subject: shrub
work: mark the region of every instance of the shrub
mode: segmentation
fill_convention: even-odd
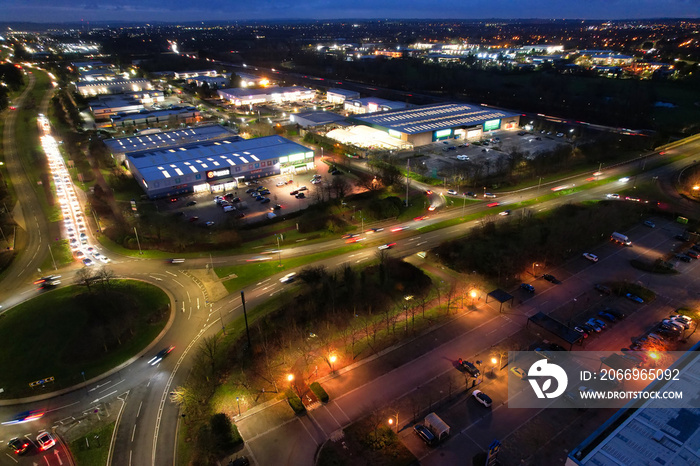
[[[672,267],[673,265],[661,259],[657,259],[655,262],[651,263],[644,261],[634,259],[629,262],[634,268],[652,273],[663,274],[675,274],[680,273]]]
[[[223,413],[217,413],[210,418],[210,429],[212,436],[214,447],[219,453],[225,453],[230,451],[242,442],[242,439],[236,427],[231,422],[228,416]]]
[[[315,382],[310,385],[310,388],[319,400],[325,403],[329,401],[329,396],[325,390],[323,388],[318,382]]]
[[[305,412],[305,408],[300,398],[291,390],[287,390],[287,397],[289,405],[293,409],[296,414],[300,414]]]

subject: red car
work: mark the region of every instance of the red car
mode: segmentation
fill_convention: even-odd
[[[419,221],[423,220],[427,218],[427,216],[423,215],[425,216],[419,216],[414,218],[414,221]]]
[[[189,222],[195,222],[199,220],[199,217],[195,216],[189,218]]]
[[[487,204],[487,207],[494,207],[499,205],[499,202],[494,202]]]

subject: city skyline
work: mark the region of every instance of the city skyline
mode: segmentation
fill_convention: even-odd
[[[584,2],[562,2],[555,0],[540,0],[528,2],[518,2],[511,0],[497,0],[493,2],[461,2],[453,0],[442,0],[428,4],[424,2],[405,2],[397,0],[372,1],[360,0],[346,6],[324,0],[312,0],[308,2],[293,2],[286,0],[263,0],[254,4],[216,0],[203,5],[184,1],[168,2],[167,7],[161,2],[150,0],[138,1],[126,0],[117,4],[94,2],[77,4],[63,0],[48,2],[44,0],[29,0],[19,4],[7,1],[0,1],[6,22],[19,21],[46,23],[51,22],[96,21],[152,21],[156,22],[201,21],[232,21],[297,19],[302,20],[361,19],[451,19],[460,20],[496,18],[501,19],[569,19],[598,20],[672,18],[682,18],[695,19],[700,17],[700,7],[691,0],[642,1],[620,0],[613,1],[595,0]]]

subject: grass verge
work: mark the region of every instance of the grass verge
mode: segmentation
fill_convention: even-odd
[[[11,342],[0,354],[0,364],[15,369],[3,372],[3,398],[30,396],[71,386],[96,376],[127,360],[147,346],[161,331],[168,319],[169,299],[163,291],[153,285],[131,280],[118,280],[111,283],[108,290],[100,290],[96,284],[92,286],[92,293],[77,285],[46,292],[7,311],[0,316],[0,341]],[[28,383],[54,376],[54,382],[31,389]],[[17,364],[19,360],[27,363]]]
[[[110,442],[115,426],[115,421],[105,426],[90,432],[69,444],[68,446],[74,458],[76,466],[102,466],[106,465],[108,456]]]

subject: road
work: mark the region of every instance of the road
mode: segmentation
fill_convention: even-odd
[[[136,278],[161,286],[170,296],[174,311],[172,323],[161,339],[120,370],[89,382],[86,387],[55,398],[0,409],[0,419],[8,419],[18,412],[30,409],[44,409],[47,415],[31,424],[31,430],[50,429],[82,412],[101,407],[107,402],[119,405],[123,402],[123,409],[116,436],[113,464],[173,464],[178,409],[168,398],[169,391],[184,381],[193,363],[191,355],[201,338],[216,333],[220,328],[219,313],[226,323],[242,314],[240,299],[236,294],[211,303],[207,290],[181,266],[164,267],[163,262],[111,255],[113,261],[111,266],[118,276]],[[374,388],[335,393],[332,381],[328,387],[337,401],[318,412],[329,413],[305,420],[304,430],[295,430],[295,436],[307,429],[315,445],[323,441],[330,433],[366,412],[371,406],[385,404],[416,386],[418,373],[425,378],[424,370],[445,371],[447,366],[434,363],[458,354],[473,354],[491,342],[502,338],[520,324],[502,315],[480,316],[482,337],[465,339],[458,348],[445,347],[416,360],[419,366],[403,365],[379,377]],[[463,235],[475,223],[467,223],[420,234],[420,227],[464,214],[475,213],[484,208],[482,202],[462,208],[457,207],[430,214],[426,220],[404,222],[400,225],[384,223],[385,229],[367,239],[362,249],[316,263],[332,268],[344,263],[359,264],[375,257],[379,243],[398,242],[389,254],[405,257],[435,246],[448,239]],[[45,254],[48,227],[38,208],[35,195],[25,178],[15,155],[11,154],[8,160],[24,217],[36,222],[38,229],[30,229],[28,248],[13,265],[18,270],[0,285],[0,297],[19,296],[18,300],[27,299],[35,291],[29,283],[36,265],[43,261],[42,246]],[[282,273],[245,288],[247,302],[251,308],[267,300],[286,287],[278,281]],[[617,189],[614,183],[539,203],[533,210],[549,209],[566,202],[600,198]],[[290,450],[273,451],[264,447],[271,439],[258,435],[251,443],[253,449],[257,443],[268,454],[282,454],[287,459],[278,464],[307,464],[292,461],[298,452],[304,458],[309,445],[299,443]],[[345,244],[340,239],[319,244],[297,246],[283,250],[281,259],[334,249]],[[503,206],[538,197],[539,187],[502,195],[497,199]],[[691,162],[686,158],[638,176],[637,180],[674,173]],[[163,347],[171,344],[177,346],[172,354],[154,368],[146,362]],[[241,263],[255,255],[220,257],[210,261],[216,266]],[[566,298],[571,291],[554,290],[537,295],[548,298],[549,306]],[[209,260],[187,260],[186,269],[202,269]],[[676,150],[696,155],[700,143],[694,142]],[[23,433],[3,426],[0,430],[0,438]],[[616,176],[630,167],[621,167],[606,171],[605,176]],[[586,175],[566,180],[572,184],[585,183]],[[73,269],[63,274],[65,282],[72,282]],[[405,226],[405,230],[392,233],[390,227]],[[291,420],[284,429],[293,429]],[[380,387],[392,387],[385,393]],[[517,209],[510,215],[519,215]]]

